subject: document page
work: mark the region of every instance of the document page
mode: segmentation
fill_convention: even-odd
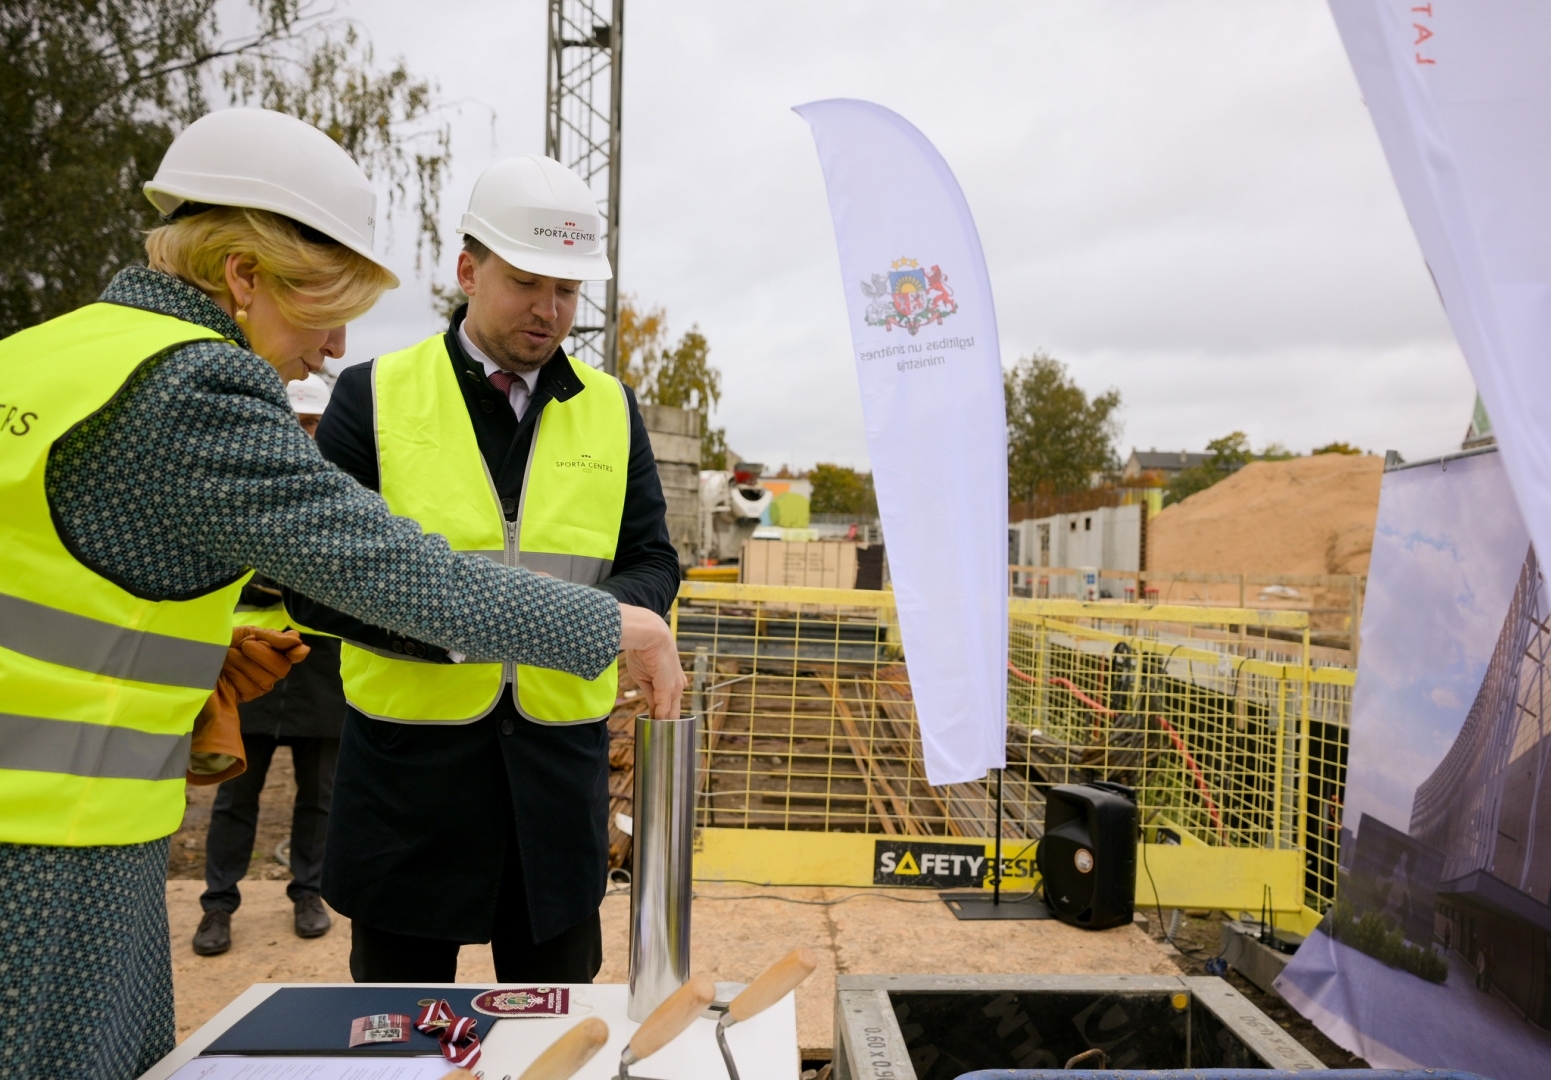
[[[209,1056],[196,1058],[173,1074],[172,1080],[439,1080],[453,1070],[441,1057],[238,1057]]]

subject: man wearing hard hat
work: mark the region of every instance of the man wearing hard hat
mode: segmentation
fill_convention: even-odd
[[[617,670],[590,681],[560,672],[463,655],[343,616],[288,593],[287,606],[302,622],[344,637],[342,668],[348,704],[325,856],[323,896],[352,922],[351,972],[359,982],[455,982],[460,944],[490,941],[500,981],[590,982],[602,963],[598,910],[606,886],[609,716],[617,697]],[[680,576],[649,440],[631,390],[564,353],[583,282],[611,278],[594,197],[581,179],[552,159],[530,156],[495,163],[479,177],[462,223],[457,279],[470,301],[456,311],[446,332],[342,373],[316,437],[324,455],[451,546],[606,591],[621,601],[666,614]]]

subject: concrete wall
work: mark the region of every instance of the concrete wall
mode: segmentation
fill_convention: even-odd
[[[694,566],[699,538],[699,477],[701,440],[700,417],[694,411],[666,406],[641,405],[640,409],[649,435],[667,506],[667,522],[671,539],[678,552],[681,567]]]

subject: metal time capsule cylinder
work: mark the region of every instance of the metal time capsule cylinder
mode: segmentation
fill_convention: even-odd
[[[639,715],[635,727],[631,925],[628,1016],[639,1023],[690,978],[690,952],[693,838],[699,720],[695,715],[666,721]]]

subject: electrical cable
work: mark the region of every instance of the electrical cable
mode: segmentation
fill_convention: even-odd
[[[944,902],[936,895],[929,898],[917,899],[890,895],[881,891],[882,887],[877,887],[879,891],[861,891],[831,900],[809,900],[772,894],[728,895],[724,896],[693,893],[694,900],[719,901],[765,899],[805,906],[833,906],[860,898],[869,897],[907,904],[936,904]],[[707,884],[741,884],[765,886],[770,883],[741,879],[718,879]],[[1004,898],[1004,902],[1022,901],[1033,896],[1037,890],[1031,888],[1027,893]],[[627,887],[607,890],[605,896],[629,896],[631,890]],[[834,886],[814,883],[782,886],[793,888],[833,888]]]
[[[755,894],[740,896],[718,896],[695,893],[694,899],[711,901],[718,900],[740,900],[765,899],[805,906],[833,906],[870,894],[864,893],[856,893],[832,900],[806,900],[771,894]],[[879,894],[874,898],[879,898],[907,904],[929,904],[942,903],[937,897],[921,900]]]
[[[1203,962],[1207,959],[1221,958],[1225,953],[1225,949],[1219,951],[1215,957],[1204,957],[1201,950],[1189,949],[1178,944],[1173,935],[1165,927],[1159,894],[1148,862],[1147,851],[1148,845],[1145,840],[1140,845],[1142,852],[1142,859],[1149,883],[1153,891],[1155,908],[1164,941],[1183,955]]]

